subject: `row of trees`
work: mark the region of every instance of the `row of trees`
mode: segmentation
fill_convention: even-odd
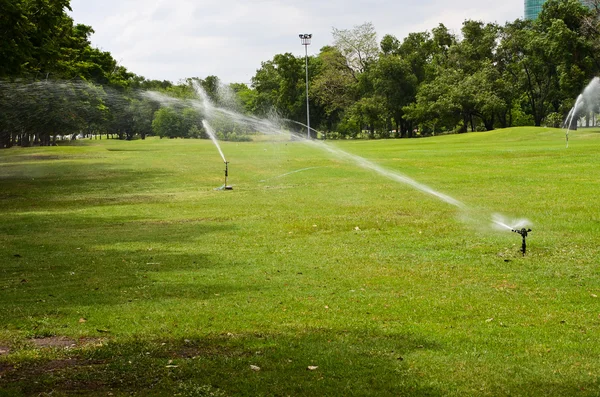
[[[110,53],[92,47],[90,40],[93,29],[88,25],[75,24],[66,11],[70,9],[69,0],[0,0],[0,123],[0,148],[16,145],[28,146],[33,144],[50,145],[59,137],[95,136],[100,138],[104,135],[127,139],[154,134],[167,137],[203,136],[200,112],[178,107],[174,109],[161,109],[160,103],[140,94],[148,90],[160,91],[181,99],[194,97],[191,78],[177,86],[168,81],[147,80],[130,72],[116,61]],[[212,75],[204,80],[194,80],[215,97],[219,79]]]
[[[310,59],[310,74],[311,120],[323,130],[335,132],[337,136],[412,137],[417,130],[421,135],[449,131],[461,132],[524,125],[559,125],[573,105],[573,101],[589,80],[600,72],[600,9],[598,2],[589,2],[591,7],[586,7],[576,0],[551,0],[546,3],[538,19],[534,21],[517,20],[504,25],[468,20],[463,23],[460,35],[453,34],[442,24],[428,32],[412,33],[402,40],[387,34],[378,44],[374,27],[368,23],[349,30],[333,30],[334,45],[324,47],[317,56]],[[303,119],[303,59],[284,53],[263,64],[252,81],[256,94],[253,110],[262,111],[273,106],[288,118]]]
[[[347,30],[333,29],[333,43],[309,59],[311,122],[329,138],[368,137],[408,137],[446,132],[462,132],[520,125],[559,125],[573,104],[573,100],[590,79],[600,71],[600,0],[590,2],[591,7],[584,7],[578,0],[548,0],[537,21],[518,20],[502,25],[466,20],[459,35],[453,34],[443,24],[427,32],[412,33],[402,40],[387,34],[379,42],[373,24],[367,23]],[[283,118],[302,122],[306,119],[304,60],[289,53],[276,55],[257,70],[250,86],[236,83],[223,87],[216,76],[186,79],[175,84],[168,81],[147,80],[130,72],[107,52],[91,47],[92,27],[76,23],[68,16],[69,0],[0,0],[0,135],[0,148],[13,145],[50,144],[59,136],[103,135],[127,139],[154,134],[169,138],[205,136],[201,122],[205,109],[189,102],[197,97],[199,86],[216,106],[232,108],[241,113],[263,117],[275,113]],[[251,130],[221,119],[216,123],[221,138],[240,139]]]
[[[107,137],[129,140],[139,137],[144,140],[148,134],[169,138],[207,138],[201,123],[207,116],[202,102],[197,100],[196,87],[210,87],[210,81],[217,81],[214,76],[208,79],[189,79],[177,85],[145,81],[141,84],[132,82],[126,87],[105,86],[79,79],[67,80],[45,80],[31,82],[17,81],[0,81],[0,147],[22,146],[55,144],[59,137],[73,140],[84,137],[100,139]],[[221,134],[222,139],[235,139],[235,126],[222,122],[216,124],[228,134]],[[151,91],[139,87],[150,87]]]

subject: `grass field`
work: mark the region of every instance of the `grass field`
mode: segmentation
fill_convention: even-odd
[[[234,191],[222,191],[224,165],[210,141],[149,139],[145,141],[96,140],[49,148],[0,150],[0,395],[322,396],[352,395],[395,396],[595,396],[600,395],[600,132],[588,129],[573,133],[567,150],[560,129],[520,128],[413,140],[332,142],[336,147],[402,173],[465,204],[464,210],[301,142],[222,143]],[[520,255],[521,236],[489,227],[493,213],[532,221],[526,257]]]

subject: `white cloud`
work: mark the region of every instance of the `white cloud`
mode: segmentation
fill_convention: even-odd
[[[331,27],[348,28],[369,21],[374,23],[380,38],[385,34],[392,34],[401,39],[411,32],[430,30],[441,22],[457,33],[465,18],[501,23],[521,17],[523,10],[522,0],[509,0],[502,2],[491,0],[466,0],[451,2],[439,0],[408,0],[392,2],[385,0],[334,0],[328,1],[306,0],[302,2],[287,0],[258,0],[252,1],[230,0],[213,1],[175,0],[106,0],[102,2],[71,0],[75,22],[91,25],[97,33],[92,38],[92,44],[109,52],[132,72],[154,79],[177,81],[184,77],[216,75],[226,82],[249,82],[261,62],[271,59],[275,54],[287,52],[302,56],[304,50],[298,38],[298,33],[313,33],[313,44],[309,49],[309,53],[317,53],[322,46],[332,44]]]

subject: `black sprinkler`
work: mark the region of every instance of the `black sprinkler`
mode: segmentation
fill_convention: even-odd
[[[224,190],[233,190],[233,187],[227,185],[228,173],[228,166],[229,162],[227,161],[225,161],[226,168],[225,169],[225,183],[223,187]]]
[[[524,257],[526,253],[526,238],[528,235],[528,233],[532,231],[531,229],[523,228],[519,230],[515,230],[513,229],[512,231],[521,235],[522,237],[522,246],[521,251]]]

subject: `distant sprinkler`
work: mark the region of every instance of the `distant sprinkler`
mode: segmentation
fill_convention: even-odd
[[[528,235],[528,233],[532,231],[531,229],[523,228],[519,230],[517,230],[513,229],[512,231],[521,235],[522,237],[522,246],[521,251],[524,257],[526,253],[526,238]]]
[[[225,161],[226,168],[225,169],[225,183],[223,189],[226,190],[233,190],[233,187],[227,185],[228,173],[228,166],[229,162],[227,161]]]

